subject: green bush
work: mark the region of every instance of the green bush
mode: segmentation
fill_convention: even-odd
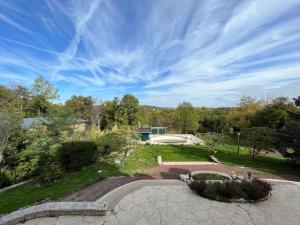
[[[197,180],[190,183],[189,186],[192,190],[198,194],[203,197],[220,201],[230,201],[236,199],[240,199],[242,198],[248,201],[255,201],[266,198],[269,194],[272,188],[270,184],[261,180],[255,179],[252,181],[244,181],[238,182],[234,181],[216,182],[210,182],[208,183],[204,180]]]
[[[257,200],[261,199],[266,197],[272,189],[271,185],[268,183],[264,181],[257,179],[255,179],[251,182],[246,182],[242,183],[242,189],[246,196],[245,197],[246,199]]]
[[[207,187],[207,182],[206,184],[205,180],[196,180],[198,181],[194,181],[189,184],[190,189],[192,190],[201,196],[204,196],[204,192],[206,191]]]
[[[66,142],[62,144],[58,151],[58,160],[66,171],[74,171],[78,170],[95,162],[98,156],[97,147],[95,143],[87,141],[72,141],[70,142]]]
[[[119,130],[114,131],[104,134],[101,138],[96,141],[98,148],[99,155],[103,156],[107,156],[113,152],[121,152],[126,146],[130,145],[130,142],[134,134],[131,130],[121,129]]]
[[[49,164],[45,164],[47,165],[41,167],[39,171],[40,172],[38,177],[36,179],[37,182],[42,185],[50,183],[55,180],[61,178],[64,174],[64,169],[56,163],[50,162]]]
[[[219,175],[221,174],[207,173],[198,173],[200,174],[193,175],[193,179],[196,180],[227,180],[230,179],[225,176]]]
[[[10,185],[11,183],[6,174],[2,172],[0,172],[0,188],[5,187]]]

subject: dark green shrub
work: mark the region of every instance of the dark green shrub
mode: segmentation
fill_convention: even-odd
[[[240,199],[242,198],[249,201],[255,201],[266,198],[269,194],[271,190],[271,185],[264,181],[256,179],[252,181],[246,181],[238,182],[234,181],[216,182],[211,182],[207,183],[205,180],[197,180],[190,183],[189,186],[192,190],[198,194],[203,197],[220,201],[230,201],[236,199]]]
[[[37,180],[38,183],[43,185],[46,184],[50,183],[55,180],[61,178],[64,174],[64,169],[56,163],[49,163],[49,164],[42,167],[39,172],[41,172],[40,173],[36,180]]]
[[[120,133],[117,131],[113,131],[115,132],[110,132],[104,135],[98,140],[96,141],[98,148],[99,155],[104,156],[106,156],[113,152],[117,152],[118,151],[122,148],[123,144],[121,141],[120,137]]]
[[[209,173],[198,173],[200,174],[193,175],[193,179],[196,180],[227,180],[230,179],[226,177],[219,174]]]
[[[272,189],[271,185],[268,183],[264,181],[257,179],[255,179],[251,182],[243,182],[242,187],[244,195],[245,193],[245,198],[249,200],[257,200],[261,199],[266,198]]]
[[[194,181],[189,184],[189,187],[195,192],[201,196],[203,196],[205,191],[206,191],[207,187],[207,185],[205,181],[203,180],[197,180],[199,181]]]
[[[224,182],[223,186],[222,184],[221,194],[225,197],[231,199],[241,198],[241,187],[240,183],[238,183],[234,181],[227,181],[229,182]]]
[[[63,143],[61,147],[58,151],[58,160],[66,171],[74,171],[78,170],[95,162],[97,158],[98,155],[97,150],[97,146],[93,142],[85,141],[70,141],[72,142],[67,142]]]
[[[121,152],[126,146],[130,145],[131,141],[133,138],[134,133],[130,130],[127,130],[122,129],[114,131],[104,134],[100,139],[96,141],[98,147],[98,151],[101,156],[106,156],[113,152]]]
[[[0,172],[0,188],[5,187],[10,185],[11,183],[6,174],[2,172]]]

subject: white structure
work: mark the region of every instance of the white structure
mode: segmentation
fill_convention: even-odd
[[[150,144],[157,144],[161,145],[165,144],[177,144],[182,145],[180,144],[188,145],[192,145],[197,144],[204,145],[204,141],[198,138],[193,135],[189,134],[164,134],[162,135],[150,135]]]

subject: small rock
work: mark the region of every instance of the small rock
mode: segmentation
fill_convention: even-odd
[[[238,176],[237,175],[237,179],[242,180],[244,180],[244,176],[240,176],[242,175]]]
[[[114,162],[116,164],[121,164],[121,161],[117,159],[115,159]]]
[[[186,182],[187,178],[188,180],[188,175],[184,174],[180,174],[179,177],[182,181]]]

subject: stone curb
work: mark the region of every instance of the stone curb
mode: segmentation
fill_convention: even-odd
[[[300,182],[292,181],[288,180],[274,179],[273,179],[264,178],[260,180],[268,181],[272,183],[272,182],[287,183],[293,184],[299,186],[300,186]]]
[[[196,161],[192,162],[194,161],[178,162],[167,162],[163,161],[161,165],[216,165],[219,163],[212,162],[208,162]]]
[[[191,176],[194,176],[200,174],[214,174],[222,176],[228,178],[228,180],[232,180],[232,178],[229,174],[225,173],[218,172],[212,171],[192,171],[191,174]]]
[[[29,180],[25,181],[9,186],[1,189],[0,188],[0,193],[14,188],[28,183],[32,181],[32,179]]]
[[[52,202],[36,205],[21,209],[0,217],[0,225],[13,225],[27,221],[35,218],[44,217],[49,217],[67,215],[73,215],[96,216],[102,216],[106,215],[107,209],[107,204],[99,202]]]
[[[172,166],[175,165],[216,165],[219,164],[215,162],[199,161],[163,161],[163,159],[161,155],[158,155],[157,158],[157,164],[160,165]]]

